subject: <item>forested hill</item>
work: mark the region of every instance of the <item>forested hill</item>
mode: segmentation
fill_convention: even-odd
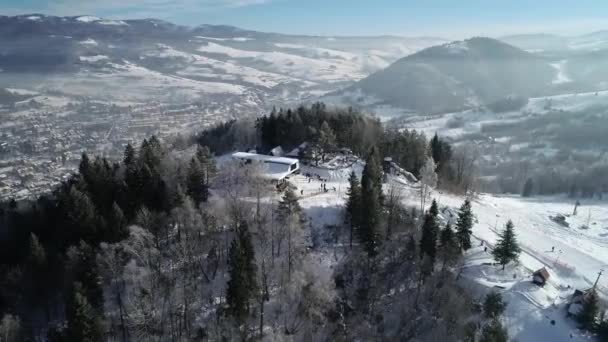
[[[431,324],[420,329],[395,330],[392,316],[372,329],[357,326],[366,317],[369,300],[382,300],[397,283],[369,287],[368,276],[379,278],[397,266],[400,281],[416,284],[423,271],[416,266],[419,215],[414,208],[408,208],[381,193],[381,160],[387,155],[425,180],[438,171],[440,185],[454,189],[466,187],[467,178],[458,179],[451,146],[437,137],[430,140],[415,131],[386,131],[379,121],[350,110],[328,110],[322,103],[307,107],[278,110],[256,121],[239,121],[222,124],[199,135],[198,142],[210,145],[184,150],[153,137],[136,146],[126,145],[123,160],[115,162],[83,154],[78,173],[49,194],[28,202],[3,201],[0,205],[0,311],[2,331],[19,340],[80,341],[126,340],[130,341],[256,338],[260,336],[309,340],[332,339],[342,336],[369,335],[381,325],[390,327],[385,336],[428,336],[433,330]],[[287,148],[308,142],[313,150],[301,156],[304,163],[315,165],[320,155],[341,153],[346,148],[367,161],[360,181],[353,172],[346,217],[343,199],[335,195],[336,206],[323,209],[289,189],[278,195],[275,188],[260,180],[256,166],[231,163],[216,164],[214,153],[255,146],[262,150],[278,144]],[[434,292],[415,286],[383,304],[387,313],[396,312],[394,304],[416,298],[418,308],[412,313],[426,318],[431,312],[423,308],[438,304]],[[343,250],[342,243],[318,237],[328,229],[316,219],[339,216],[332,233],[350,240],[351,251],[330,272],[320,260],[333,260],[324,253]],[[425,282],[443,281],[442,296],[462,302],[457,286],[445,276],[451,262],[445,261],[441,273],[424,269]],[[463,318],[454,323],[462,327],[471,313],[467,307],[459,306]],[[404,263],[400,266],[391,262],[397,250]],[[367,299],[356,294],[367,288]],[[451,248],[442,258],[454,255]],[[361,211],[361,220],[352,215]],[[257,205],[245,199],[258,199]],[[453,335],[462,337],[463,329]]]

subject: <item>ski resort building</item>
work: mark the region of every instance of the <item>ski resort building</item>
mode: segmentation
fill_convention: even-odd
[[[252,153],[237,152],[232,155],[232,158],[243,161],[246,163],[257,162],[261,162],[266,166],[263,178],[273,181],[280,182],[290,175],[299,172],[300,168],[299,161],[298,159],[271,156]]]

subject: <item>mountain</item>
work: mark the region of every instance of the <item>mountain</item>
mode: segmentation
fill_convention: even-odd
[[[369,76],[344,90],[327,96],[330,101],[335,99],[355,105],[384,105],[406,109],[414,112],[435,113],[491,104],[509,97],[530,97],[544,94],[555,78],[557,72],[547,59],[527,52],[497,40],[488,38],[473,38],[463,41],[458,41],[428,48],[399,60],[388,67]]]
[[[52,92],[72,99],[83,98],[126,103],[145,103],[151,100],[163,102],[214,101],[248,107],[253,111],[278,103],[302,101],[349,85],[390,64],[399,58],[444,41],[438,38],[370,37],[327,37],[288,35],[253,31],[225,25],[203,25],[196,27],[186,27],[155,19],[133,20],[111,20],[90,16],[60,17],[31,14],[11,17],[0,16],[0,87],[29,89],[42,93]]]

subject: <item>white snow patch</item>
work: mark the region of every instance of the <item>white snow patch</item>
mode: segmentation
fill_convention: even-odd
[[[81,16],[76,18],[76,20],[80,22],[84,22],[86,23],[93,22],[101,20],[101,18],[93,16]]]
[[[125,22],[120,20],[101,20],[96,22],[96,23],[101,25],[120,26],[127,26],[129,25]]]
[[[84,45],[97,46],[98,46],[98,45],[97,41],[94,40],[90,38],[86,40],[80,42],[80,44]]]
[[[79,57],[80,61],[85,62],[90,62],[92,63],[100,61],[109,59],[109,57],[104,55],[96,55],[94,56],[81,56]]]
[[[566,59],[556,63],[549,64],[556,69],[557,73],[554,80],[551,82],[554,84],[559,84],[568,83],[572,81],[567,75],[565,71],[566,63],[567,63]]]
[[[41,17],[39,16],[30,16],[26,17],[26,19],[34,21],[40,21],[41,19]]]

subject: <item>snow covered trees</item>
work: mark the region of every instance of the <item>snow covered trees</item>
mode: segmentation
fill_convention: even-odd
[[[461,248],[466,251],[471,248],[471,240],[473,221],[473,215],[471,209],[471,202],[467,199],[460,208],[460,212],[458,216],[456,227],[456,237]]]
[[[226,299],[230,314],[238,321],[242,321],[249,314],[250,302],[255,296],[257,289],[255,255],[254,249],[248,227],[247,222],[242,222],[237,229],[237,236],[231,244],[228,259],[230,279],[227,284],[226,295]]]
[[[360,217],[358,231],[358,236],[368,256],[372,257],[377,254],[380,241],[380,237],[378,232],[380,223],[380,219],[382,207],[382,187],[381,172],[376,149],[373,147],[366,160],[366,165],[363,171],[361,186],[361,204]]]
[[[420,172],[420,192],[421,206],[420,210],[423,211],[426,203],[426,200],[432,188],[437,186],[438,177],[436,171],[436,165],[432,158],[427,158],[426,162]]]
[[[509,262],[518,260],[518,257],[521,251],[521,250],[518,244],[514,230],[514,226],[511,220],[506,223],[505,229],[499,236],[500,238],[497,243],[492,253],[496,261],[502,266],[503,270]]]

